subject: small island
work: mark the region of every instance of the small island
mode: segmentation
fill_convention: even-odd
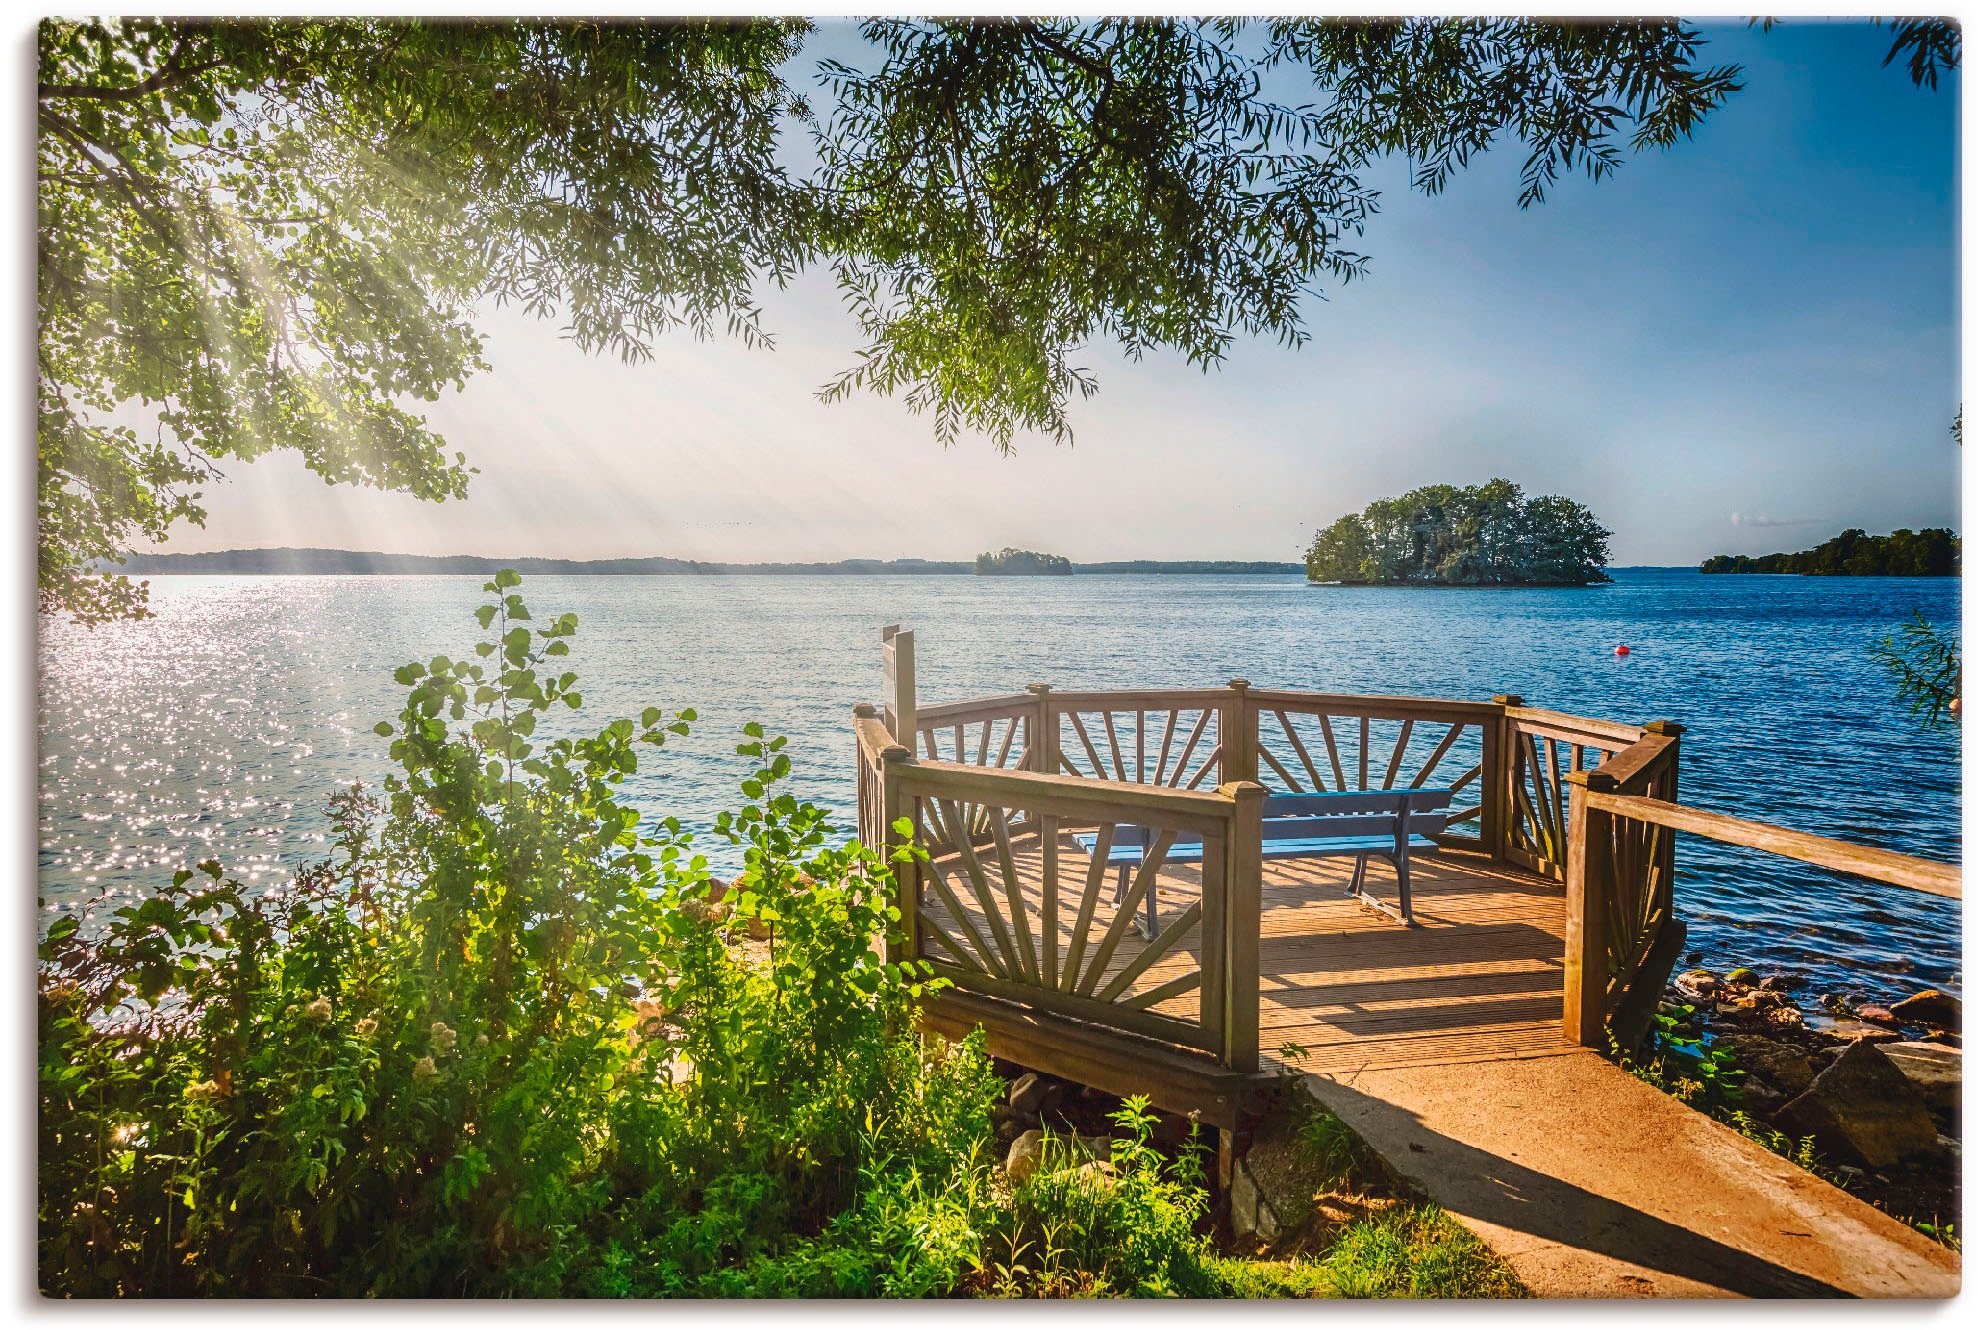
[[[1344,515],[1316,535],[1304,559],[1309,581],[1353,586],[1566,587],[1606,583],[1610,534],[1587,507],[1561,495],[1526,498],[1520,486],[1499,477],[1479,486],[1432,485],[1371,504],[1360,513]]]
[[[1958,576],[1961,564],[1961,541],[1949,528],[1898,529],[1886,536],[1872,536],[1855,527],[1811,549],[1795,553],[1775,553],[1761,556],[1721,555],[1704,560],[1699,569],[1703,574],[1791,574],[1815,576],[1876,576],[1939,577]]]
[[[1062,556],[1006,547],[999,552],[978,554],[973,571],[979,576],[1070,576],[1073,572],[1071,561]]]

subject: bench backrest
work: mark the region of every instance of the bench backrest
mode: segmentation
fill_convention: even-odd
[[[1444,829],[1454,792],[1448,788],[1271,795],[1264,800],[1264,839],[1350,836],[1405,835],[1435,836]]]
[[[1418,835],[1433,837],[1444,829],[1454,791],[1444,788],[1332,793],[1268,795],[1264,802],[1262,840]],[[1149,847],[1160,832],[1145,826],[1119,825],[1115,832],[1115,845]],[[1202,841],[1199,832],[1177,832],[1175,843],[1192,844]]]

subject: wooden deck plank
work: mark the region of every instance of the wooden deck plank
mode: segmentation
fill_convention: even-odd
[[[1295,1045],[1291,1064],[1304,1072],[1325,1072],[1558,1055],[1571,1051],[1562,1033],[1564,896],[1562,885],[1470,852],[1446,850],[1414,857],[1413,892],[1419,927],[1406,928],[1346,896],[1352,860],[1270,861],[1263,872],[1259,1024],[1266,1055]],[[1012,861],[1034,929],[1042,936],[1043,848],[1035,834],[1011,838]],[[1200,926],[1131,982],[1126,992],[1143,994],[1200,968]],[[1163,925],[1201,897],[1201,874],[1193,865],[1167,865],[1158,878]],[[1065,828],[1058,839],[1060,897],[1083,886],[1090,861]],[[1130,932],[1093,987],[1098,992],[1135,961],[1146,944]],[[1086,957],[1115,918],[1109,873],[1091,922]],[[1199,997],[1192,992],[1157,1003],[1151,1010],[1192,1022],[1199,1017]],[[1377,860],[1369,870],[1369,887],[1377,894],[1392,894],[1392,873]],[[1060,911],[1059,954],[1069,955],[1076,921]],[[988,927],[965,892],[961,901],[978,931]],[[939,899],[923,906],[948,928]]]

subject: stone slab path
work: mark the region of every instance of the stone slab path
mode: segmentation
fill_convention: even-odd
[[[1330,1071],[1303,1077],[1305,1088],[1340,1117],[1408,1183],[1474,1231],[1541,1297],[1820,1297],[1947,1298],[1959,1293],[1961,1257],[1628,1074],[1588,1050],[1571,1049],[1552,1055],[1505,1060]]]

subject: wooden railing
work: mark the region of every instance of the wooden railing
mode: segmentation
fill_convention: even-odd
[[[1249,778],[1275,779],[1289,793],[1381,790],[1446,786],[1457,793],[1447,826],[1458,829],[1437,838],[1451,848],[1485,849],[1484,823],[1496,817],[1499,783],[1486,777],[1495,749],[1492,739],[1503,710],[1500,704],[1389,696],[1362,696],[1251,689],[1239,679],[1231,686],[1243,699]]]
[[[1502,707],[1499,750],[1485,763],[1504,779],[1502,831],[1491,847],[1499,857],[1559,882],[1566,877],[1570,815],[1566,778],[1594,767],[1638,741],[1645,727],[1598,720],[1524,706],[1521,696],[1501,695],[1495,699]]]
[[[1677,800],[1681,726],[1651,721],[1637,741],[1617,751],[1593,769],[1567,773],[1565,1023],[1568,1039],[1590,1047],[1604,1047],[1610,1024],[1620,1033],[1624,1005],[1636,1011],[1624,1043],[1644,1029],[1680,936],[1673,909],[1674,843],[1678,831],[1806,862],[1827,869],[1953,899],[1961,899],[1961,872],[1957,866],[1681,805]]]
[[[868,844],[893,846],[904,818],[925,860],[898,866],[901,954],[924,960],[958,988],[1190,1049],[1236,1072],[1257,1067],[1261,781],[1294,793],[1450,786],[1459,794],[1444,845],[1497,853],[1513,825],[1510,756],[1518,746],[1504,698],[1488,702],[1253,689],[1241,678],[1220,689],[1061,692],[1037,683],[1021,694],[911,708],[912,749],[897,740],[879,708],[859,707],[859,830]],[[1105,850],[1120,825],[1155,828],[1155,842],[1118,897]],[[1141,938],[1134,917],[1158,881],[1161,907],[1155,937]],[[1200,857],[1184,866],[1165,861],[1176,835],[1200,837]],[[1532,725],[1575,720],[1531,711]],[[1596,721],[1588,742],[1614,739]]]
[[[1257,1001],[1262,787],[1241,781],[1204,792],[914,757],[895,741],[874,708],[858,714],[861,835],[884,833],[882,844],[899,842],[893,822],[905,818],[925,858],[896,865],[901,939],[894,957],[917,957],[960,989],[1019,1002],[1027,1007],[1198,1051],[1233,1071],[1258,1069]],[[1158,835],[1117,901],[1105,852],[1121,824],[1153,828]],[[1152,940],[1138,937],[1135,916],[1159,879],[1162,921]],[[1200,861],[1182,870],[1164,861],[1177,835],[1200,838]],[[1067,840],[1074,831],[1097,837],[1097,851],[1068,873]],[[956,714],[929,710],[920,719],[950,723]]]
[[[894,843],[893,822],[906,817],[927,862],[900,871],[903,952],[927,960],[959,987],[1196,1050],[1237,1071],[1256,1067],[1260,781],[1294,793],[1450,786],[1458,794],[1444,846],[1477,850],[1565,884],[1565,1036],[1598,1047],[1618,1010],[1652,1000],[1682,935],[1674,911],[1675,832],[1688,832],[1909,888],[1962,899],[1956,867],[1691,808],[1678,803],[1682,727],[1663,720],[1634,726],[1528,707],[1514,694],[1481,701],[1254,689],[1241,678],[1220,689],[1059,692],[1039,683],[1020,694],[914,709],[914,750],[896,742],[878,708],[859,707],[859,835],[871,845]],[[1088,859],[1068,835],[1110,836],[1123,823],[1166,832],[1115,902],[1101,851]],[[1134,911],[1159,879],[1166,921],[1146,944],[1132,938]],[[1162,863],[1176,834],[1202,836],[1200,869]],[[1065,855],[1086,863],[1067,879]]]

